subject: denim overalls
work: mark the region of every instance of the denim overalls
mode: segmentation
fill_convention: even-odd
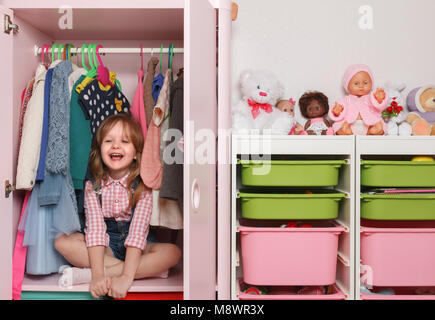
[[[130,220],[126,221],[117,221],[113,218],[104,218],[106,225],[106,232],[109,236],[109,246],[113,253],[116,258],[123,261],[125,260],[126,250],[124,243],[129,233],[130,224],[135,210],[135,206],[131,210],[131,216]],[[157,242],[157,240],[152,229],[149,229],[147,240],[147,244]],[[134,191],[140,182],[137,178],[132,185],[132,192],[134,195]],[[101,206],[102,202],[102,198],[101,193],[97,193]]]

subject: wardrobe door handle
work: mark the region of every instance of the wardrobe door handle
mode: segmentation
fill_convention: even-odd
[[[200,188],[196,178],[193,180],[191,191],[191,203],[195,213],[196,212],[197,212],[199,207],[200,201]]]

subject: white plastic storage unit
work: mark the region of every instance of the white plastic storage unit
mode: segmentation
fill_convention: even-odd
[[[183,253],[182,264],[171,273],[168,279],[152,279],[135,281],[130,292],[184,292],[184,299],[216,299],[217,287],[216,282],[216,163],[201,164],[195,159],[195,149],[201,141],[194,138],[197,132],[202,129],[211,130],[212,134],[217,135],[218,110],[228,115],[229,105],[229,52],[231,15],[230,0],[208,1],[200,0],[94,1],[78,0],[72,3],[72,29],[60,29],[59,21],[65,14],[64,1],[49,0],[35,1],[0,0],[1,21],[5,23],[7,15],[11,22],[19,27],[18,32],[5,33],[2,26],[0,38],[2,69],[2,82],[3,110],[0,126],[4,142],[2,147],[4,156],[1,162],[1,182],[3,186],[7,180],[14,185],[16,172],[17,140],[21,92],[32,76],[40,60],[40,56],[34,53],[35,46],[40,47],[45,43],[72,43],[77,47],[83,43],[99,43],[106,47],[122,48],[131,47],[159,48],[162,42],[167,49],[169,43],[174,43],[176,48],[184,48],[184,54],[174,56],[175,74],[179,67],[184,67],[184,117],[185,125],[184,208]],[[0,219],[1,231],[0,251],[2,255],[0,299],[11,299],[12,256],[17,226],[23,199],[23,192],[15,191],[7,197],[2,195],[0,202],[3,212]],[[109,67],[119,73],[126,72],[120,79],[126,79],[122,86],[131,101],[137,84],[137,71],[140,66],[140,54],[107,54],[103,59]],[[57,284],[58,275],[24,278],[23,291],[59,291]],[[212,160],[216,160],[215,139],[210,139],[209,153]],[[218,125],[228,126],[228,119],[221,117]],[[87,286],[77,286],[72,291],[87,291]],[[144,55],[145,70],[150,55]],[[166,67],[167,55],[163,55],[162,63]],[[219,29],[219,46],[217,40],[217,25]],[[217,49],[220,57],[217,62]],[[219,71],[219,84],[216,76]],[[219,97],[219,109],[216,103]]]
[[[363,185],[372,184],[379,184],[375,187],[399,187],[409,183],[411,188],[413,176],[409,175],[409,182],[404,182],[403,178],[408,174],[406,166],[418,166],[418,162],[401,164],[394,164],[398,161],[405,162],[418,155],[428,155],[434,157],[435,153],[435,138],[430,136],[392,137],[380,137],[358,136],[356,140],[356,195],[355,199],[356,213],[356,229],[360,234],[356,239],[356,253],[355,274],[356,299],[375,300],[392,299],[396,300],[425,299],[435,299],[434,291],[435,285],[434,269],[435,265],[435,226],[434,221],[427,220],[435,208],[433,196],[424,194],[423,199],[428,202],[429,216],[418,210],[419,206],[408,205],[411,211],[403,216],[398,216],[397,212],[402,208],[388,209],[390,205],[384,206],[381,214],[375,214],[368,216],[366,210],[362,216],[361,201],[368,201],[362,198],[361,191],[366,191]],[[403,182],[393,182],[396,177],[388,178],[385,174],[385,185],[381,185],[381,179],[362,181],[362,165],[371,170],[363,161],[380,161],[397,166],[398,174]],[[405,201],[410,201],[402,196],[395,196],[386,195],[399,205]],[[434,185],[430,179],[424,179],[417,183],[421,187],[427,187]],[[415,201],[422,197],[417,194],[417,198],[410,196],[405,196]],[[429,163],[432,173],[434,167]],[[364,178],[368,177],[364,172]]]
[[[354,137],[323,136],[239,135],[232,135],[231,159],[232,163],[231,178],[231,299],[251,299],[255,300],[268,299],[354,299],[354,243],[355,237],[354,222]],[[325,160],[329,161],[334,160],[343,162],[339,170],[338,185],[324,188],[331,189],[344,194],[340,202],[337,218],[321,221],[305,220],[313,228],[284,228],[267,231],[264,227],[276,224],[273,220],[250,220],[242,218],[240,191],[246,188],[241,182],[241,167],[240,160],[259,159],[294,161],[304,158],[308,162]],[[290,294],[286,288],[295,285],[324,285],[315,281],[327,281],[333,288],[329,295],[309,296]],[[243,251],[241,247],[243,235],[250,235],[260,250],[263,239],[270,244],[269,248],[262,248],[265,255],[271,254],[271,260],[258,258],[251,259],[249,267],[242,264],[247,254],[252,254],[255,250]],[[243,275],[253,277],[257,283],[247,285],[262,286],[273,289],[275,293],[268,295],[247,295],[242,290],[247,284],[243,282]],[[324,270],[316,270],[316,266],[310,262],[319,258],[328,261],[333,268],[332,280],[329,274],[320,275]],[[287,266],[299,272],[301,283],[296,283],[299,279],[283,274],[282,282],[270,273],[283,271]],[[293,248],[280,255],[273,245],[274,240],[277,248],[283,245],[278,241],[288,241]],[[335,244],[335,254],[332,259],[325,254],[319,254],[323,249],[330,250],[334,245],[334,239],[338,234],[338,240]],[[309,238],[311,248],[304,248],[311,253],[302,252],[303,245],[297,241],[304,241]],[[293,261],[281,256],[294,253]],[[248,275],[247,268],[256,269]],[[322,242],[316,245],[315,237]],[[270,241],[269,235],[275,238]],[[306,267],[305,271],[300,269]]]

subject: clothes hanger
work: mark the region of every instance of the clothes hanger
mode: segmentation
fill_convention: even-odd
[[[63,53],[63,60],[67,60],[68,56],[67,55],[67,51],[69,46],[68,42],[66,45],[65,43],[65,47]]]
[[[47,69],[48,69],[48,66],[45,61],[45,55],[48,51],[49,46],[48,45],[44,43],[41,48],[41,62],[43,66]]]
[[[162,74],[162,64],[161,62],[163,58],[163,44],[161,44],[160,55],[160,74]]]
[[[97,68],[97,78],[99,82],[101,82],[102,85],[105,86],[109,85],[113,87],[114,84],[110,81],[110,74],[108,68],[104,66],[104,65],[101,58],[99,53],[99,49],[102,48],[102,45],[99,45],[95,48],[97,59],[98,57],[99,65]]]
[[[64,44],[60,44],[59,46],[58,53],[58,60],[63,60],[62,57],[62,51],[65,45]]]
[[[98,62],[94,59],[95,57],[95,49],[97,45],[95,44],[89,44],[88,47],[88,54],[89,62],[91,67],[89,71],[87,72],[86,77],[90,78],[94,78],[97,76],[97,72]]]
[[[88,49],[88,45],[87,44],[83,44],[80,51],[81,51],[82,65],[83,68],[87,71],[91,70],[87,67],[85,63],[85,56],[84,52],[85,48]]]
[[[54,62],[55,60],[54,56],[55,48],[59,48],[58,44],[54,43],[53,43],[51,47],[51,62]]]
[[[173,73],[172,66],[173,58],[174,52],[173,54],[174,45],[172,44],[171,43],[169,47],[168,60],[168,69],[172,70],[171,71],[171,83],[173,83]]]
[[[71,60],[71,58],[75,55],[71,53],[71,49],[76,47],[72,44],[68,44],[68,60],[72,61]]]
[[[144,71],[143,66],[143,46],[141,43],[140,47],[140,51],[141,63],[141,69],[139,69],[143,72]]]

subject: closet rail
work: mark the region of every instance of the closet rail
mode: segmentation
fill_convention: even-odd
[[[100,54],[101,53],[113,53],[117,54],[120,53],[124,54],[125,53],[130,54],[141,53],[141,49],[139,47],[135,48],[104,48],[99,49]],[[144,53],[159,54],[161,50],[161,48],[143,48],[142,51]],[[41,54],[42,50],[42,48],[36,45],[35,44],[34,51],[35,55]],[[184,53],[184,48],[174,48],[173,51],[174,54],[180,53]],[[71,48],[71,53],[81,53],[81,49],[80,47],[78,48]],[[169,52],[169,48],[163,48],[162,53],[167,53]],[[53,52],[58,52],[59,48],[55,48]],[[85,47],[84,52],[85,52],[89,51]],[[51,47],[47,52],[51,53]]]

